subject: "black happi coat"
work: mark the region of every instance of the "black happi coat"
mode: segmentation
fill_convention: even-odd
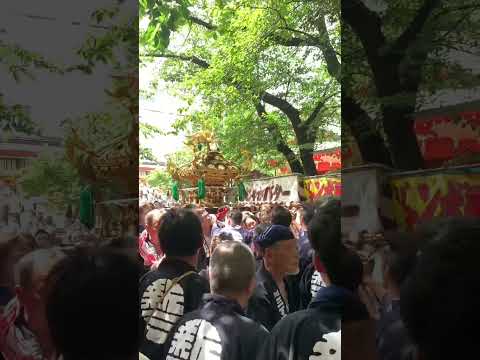
[[[321,287],[325,287],[326,285],[322,278],[321,274],[315,270],[313,263],[310,263],[306,268],[302,274],[299,286],[300,288],[300,306],[303,310],[307,308],[311,301],[316,295]]]
[[[380,318],[377,324],[377,331],[376,338],[377,348],[380,360],[411,360],[416,358],[415,353],[415,348],[412,341],[409,336],[407,330],[404,325],[400,315],[400,300],[394,300],[392,301],[383,301],[380,311]]]
[[[160,264],[158,269],[147,273],[140,281],[139,287],[140,305],[139,322],[141,339],[139,351],[150,359],[161,359],[165,342],[171,330],[183,315],[197,309],[204,294],[209,292],[209,286],[207,281],[196,273],[195,268],[182,261],[167,258]],[[172,284],[172,280],[191,271],[195,272],[185,277],[172,287],[165,297],[165,292]],[[164,301],[159,303],[162,296]]]
[[[268,332],[265,328],[244,316],[244,312],[237,302],[218,295],[205,295],[203,304],[199,309],[184,316],[175,327],[165,345],[165,353],[161,359],[172,360],[195,360],[200,359],[223,360],[251,360],[260,359],[258,355],[268,336]]]
[[[340,359],[341,345],[341,321],[358,321],[368,319],[368,313],[365,307],[353,293],[345,289],[334,286],[321,288],[307,309],[291,314],[284,318],[274,327],[259,359],[266,360],[300,360],[323,359],[322,354],[326,359],[335,360]]]
[[[298,309],[299,297],[298,283],[294,277],[290,276],[286,278],[285,285],[288,297],[287,302],[283,298],[276,284],[271,275],[265,268],[262,261],[256,274],[256,288],[249,302],[247,310],[247,316],[263,325],[269,330],[281,319],[288,314]]]

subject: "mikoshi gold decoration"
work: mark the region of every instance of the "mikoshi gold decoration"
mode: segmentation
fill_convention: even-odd
[[[194,158],[190,165],[178,166],[169,161],[167,165],[167,170],[175,180],[181,183],[189,183],[193,186],[197,186],[203,179],[205,186],[205,198],[198,199],[196,192],[199,188],[195,188],[195,193],[191,193],[190,189],[184,189],[188,191],[188,201],[199,200],[206,205],[215,206],[222,202],[224,193],[227,191],[233,180],[237,179],[240,173],[240,169],[233,163],[225,159],[219,151],[212,133],[208,131],[203,131],[190,136],[185,143],[192,151]]]
[[[134,194],[138,189],[137,177],[132,175],[138,171],[138,74],[129,74],[127,75],[111,75],[117,81],[116,86],[112,92],[108,92],[110,96],[127,108],[131,116],[132,124],[128,133],[120,135],[107,143],[93,146],[86,143],[81,137],[76,129],[72,129],[65,143],[67,159],[78,169],[80,176],[92,184],[118,184],[120,189],[127,194]]]

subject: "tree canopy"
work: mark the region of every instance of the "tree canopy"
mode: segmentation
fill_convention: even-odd
[[[152,173],[147,177],[147,181],[150,186],[153,187],[158,188],[161,190],[165,192],[169,191],[172,187],[174,182],[170,174],[167,172],[163,170],[157,170]]]
[[[24,170],[22,175],[19,179],[19,183],[23,192],[25,193],[27,197],[46,196],[50,205],[58,209],[62,209],[69,205],[75,204],[78,200],[82,185],[79,179],[78,172],[70,162],[61,157],[54,157],[44,154]]]
[[[196,0],[190,1],[174,0],[161,2],[142,0],[140,4],[140,17],[146,24],[140,32],[140,61],[147,62],[160,58],[164,61],[159,75],[161,79],[168,82],[170,90],[188,104],[175,124],[177,130],[212,130],[218,137],[221,149],[227,157],[238,162],[245,161],[245,150],[253,154],[256,165],[265,164],[266,159],[282,156],[288,163],[292,171],[312,175],[316,173],[312,152],[324,141],[339,140],[334,129],[339,126],[340,108],[340,85],[331,74],[321,50],[326,35],[336,58],[340,45],[339,2],[259,0],[204,1]]]

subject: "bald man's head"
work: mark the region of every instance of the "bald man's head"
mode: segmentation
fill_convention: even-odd
[[[209,271],[211,292],[215,294],[226,295],[236,295],[241,294],[251,289],[252,281],[255,275],[255,259],[250,249],[242,243],[237,241],[224,241],[219,244],[214,251],[210,260]]]
[[[145,220],[145,224],[149,227],[154,228],[152,229],[158,230],[159,227],[163,216],[165,214],[165,210],[161,209],[154,209],[150,211],[146,214]]]

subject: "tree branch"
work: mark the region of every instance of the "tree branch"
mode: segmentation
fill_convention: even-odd
[[[388,166],[391,165],[391,161],[389,152],[382,137],[373,125],[369,115],[342,89],[342,95],[341,99],[342,109],[341,114],[343,123],[347,125],[356,141],[364,162],[380,163]]]
[[[319,47],[322,52],[325,61],[327,65],[327,70],[330,75],[338,81],[340,81],[340,75],[341,65],[337,57],[336,52],[331,43],[329,38],[327,28],[325,22],[325,18],[323,18],[323,21],[319,21],[318,27],[322,38],[319,44]]]
[[[193,23],[197,24],[204,27],[209,30],[215,30],[217,27],[214,25],[195,16],[191,14],[191,13],[188,9],[188,15],[185,17],[188,19]],[[183,6],[182,2],[179,0],[175,0],[178,5]]]
[[[298,129],[301,123],[300,114],[299,110],[297,109],[287,101],[274,95],[267,92],[264,92],[261,97],[261,101],[262,100],[271,105],[279,109],[288,117],[291,122],[294,129]]]
[[[398,56],[399,53],[405,54],[407,53],[406,49],[413,43],[418,36],[432,12],[441,4],[442,0],[426,0],[423,5],[418,11],[415,17],[409,25],[404,31],[397,39],[389,51],[389,56]]]
[[[337,53],[331,44],[325,22],[325,18],[323,17],[318,26],[320,36],[314,36],[305,32],[287,27],[281,29],[300,34],[305,36],[299,37],[283,37],[279,35],[275,35],[271,38],[279,45],[292,47],[309,46],[316,47],[320,49],[327,64],[327,69],[330,75],[339,81],[340,81],[340,70],[341,66],[337,57]]]
[[[385,38],[381,28],[381,20],[378,15],[366,7],[364,3],[360,0],[351,0],[349,1],[342,1],[342,17],[350,26],[359,39],[363,46],[367,55],[368,61],[372,66],[376,65],[378,62],[378,51],[385,46]]]
[[[284,30],[299,34],[300,34],[306,37],[307,38],[315,39],[317,37],[301,30],[290,28],[292,27],[286,26],[284,27],[279,28],[280,30]]]
[[[209,63],[195,56],[190,56],[178,54],[153,53],[149,53],[145,54],[140,54],[140,57],[149,57],[168,58],[177,59],[179,60],[192,62],[192,63],[197,65],[203,68],[207,68],[211,65]]]
[[[327,101],[337,95],[336,93],[333,93],[328,96],[321,99],[316,106],[306,121],[303,122],[302,126],[306,127],[306,128],[310,127],[317,117],[320,112],[324,107],[326,105]]]
[[[286,46],[291,47],[310,46],[315,47],[319,47],[320,43],[321,42],[317,39],[313,38],[302,38],[298,37],[286,38],[277,35],[272,38],[278,45]]]
[[[201,19],[191,15],[190,15],[187,17],[191,22],[204,27],[209,30],[216,30],[217,28],[218,27],[214,25]]]
[[[273,124],[265,121],[265,126],[266,128],[272,136],[275,142],[277,150],[284,155],[286,159],[289,164],[291,171],[295,173],[303,173],[303,167],[299,159],[288,145],[284,139],[278,128]],[[265,119],[267,113],[264,105],[259,102],[255,106],[258,115],[261,119]]]

